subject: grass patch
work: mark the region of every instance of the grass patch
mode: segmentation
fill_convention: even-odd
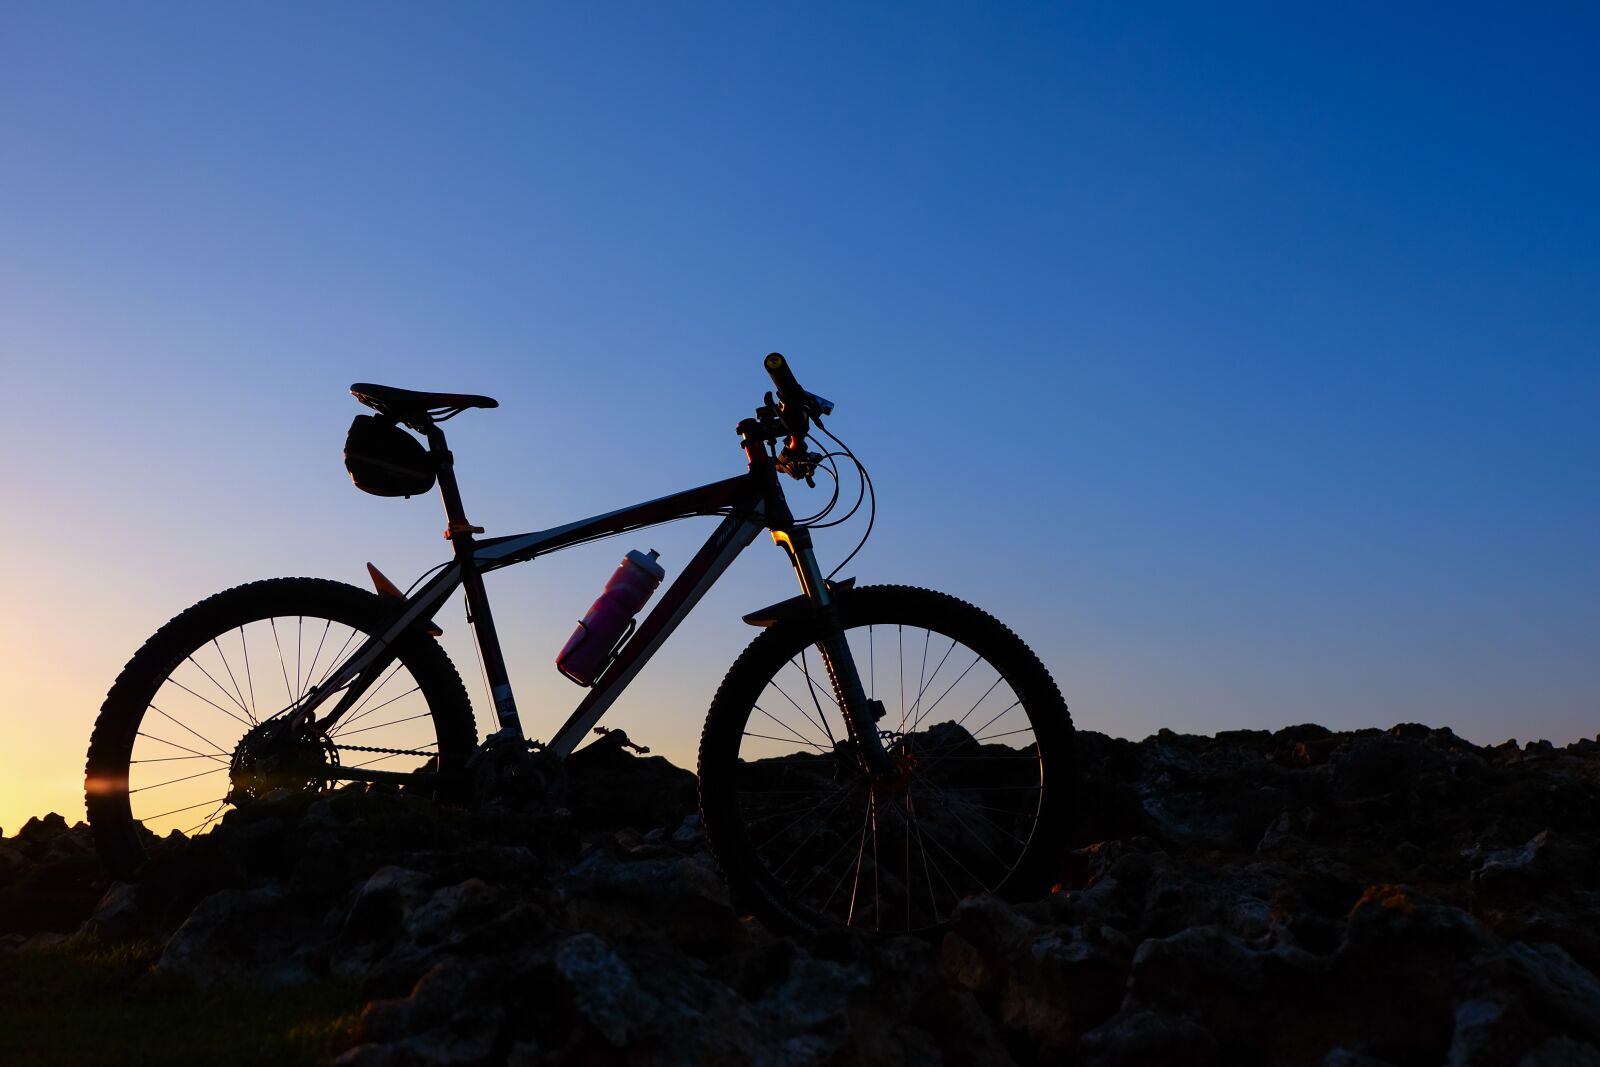
[[[150,972],[161,951],[157,942],[122,945],[78,944],[0,958],[0,1062],[10,1067],[71,1067],[75,1065],[192,1065],[313,1064],[325,1062],[335,1039],[351,1030],[361,1006],[354,984],[334,982],[272,990],[233,988],[207,990]]]

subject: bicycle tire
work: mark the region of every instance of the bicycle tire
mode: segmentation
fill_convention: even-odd
[[[906,674],[905,631],[923,635],[920,688],[909,708],[902,692],[896,730],[885,731],[906,777],[902,792],[872,788],[852,758],[813,731],[842,721],[825,679],[817,686],[809,666],[802,666],[816,719],[777,680],[787,664],[812,662],[806,652],[817,640],[810,617],[776,622],[751,642],[726,674],[705,720],[699,754],[700,807],[708,843],[736,901],[778,933],[798,933],[833,926],[858,926],[886,932],[934,932],[945,927],[958,899],[983,890],[1015,901],[1049,891],[1075,788],[1070,714],[1047,670],[1025,643],[994,617],[950,595],[906,586],[868,586],[839,592],[838,609],[869,693],[893,704],[893,686],[880,673],[877,630],[899,635],[901,687]],[[814,867],[831,876],[836,859],[817,861],[832,836],[843,843],[834,852],[857,850],[848,911],[825,900],[801,876]],[[937,707],[980,663],[987,662],[996,679],[960,721],[938,719]],[[973,654],[972,665],[936,700],[934,683],[958,646]],[[1021,710],[1012,720],[970,729],[966,724],[991,715],[990,695],[1003,681],[1017,701],[993,719]],[[1004,867],[983,859],[969,871],[960,858],[974,854],[971,845],[995,842],[1016,854],[995,857]],[[781,719],[812,748],[782,755]],[[950,653],[931,671],[932,635],[949,639]],[[778,716],[761,705],[777,703],[776,691],[806,717],[807,727],[792,710]],[[904,848],[904,878],[895,878],[893,846]],[[812,854],[787,877],[782,868],[809,849]],[[782,849],[799,839],[809,820],[810,830],[781,864]],[[870,868],[871,900],[863,900],[863,875]],[[822,808],[840,794],[846,799],[827,812]],[[913,856],[926,875],[926,885],[914,871]],[[777,822],[800,810],[793,826]],[[892,706],[879,727],[896,719]],[[859,837],[847,832],[860,819]],[[870,827],[872,856],[865,855]],[[1010,834],[1021,846],[999,840]]]
[[[347,584],[312,578],[281,578],[245,584],[211,596],[173,618],[144,643],[119,674],[100,709],[88,750],[84,780],[88,820],[109,876],[130,879],[146,859],[145,829],[130,800],[131,764],[203,760],[204,775],[223,774],[233,747],[215,741],[224,727],[209,722],[181,721],[154,703],[156,695],[181,689],[241,723],[227,728],[242,737],[254,721],[274,710],[265,691],[275,676],[263,677],[259,710],[245,628],[269,620],[277,643],[277,619],[324,620],[323,640],[306,671],[301,647],[296,647],[295,676],[305,669],[304,685],[309,687],[333,624],[349,629],[345,647],[330,660],[360,646],[355,637],[379,632],[396,617],[396,603]],[[445,773],[463,766],[478,742],[470,700],[454,665],[432,636],[416,631],[397,644],[392,676],[405,669],[417,686],[395,698],[381,692],[382,679],[365,694],[392,702],[418,692],[426,710],[414,719],[430,718],[434,740],[420,744],[419,753],[436,744],[438,770]],[[176,679],[187,662],[205,672],[205,665],[193,657],[213,645],[228,675],[212,660],[216,701],[206,698],[197,674],[190,672],[193,688]],[[199,740],[164,724],[164,731],[188,742],[184,745],[140,730],[152,708]],[[229,661],[221,642],[237,632],[245,662]],[[134,761],[136,744],[165,758]],[[286,695],[292,693],[281,645],[278,651]],[[426,736],[428,723],[409,728],[408,736]],[[220,817],[227,805],[225,800],[205,825]],[[295,641],[302,643],[303,624],[296,629]],[[239,698],[228,703],[229,685]],[[356,708],[340,724],[350,725]],[[394,722],[380,723],[393,734]],[[246,698],[245,677],[251,678]]]

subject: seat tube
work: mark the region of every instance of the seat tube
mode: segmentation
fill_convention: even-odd
[[[433,425],[428,432],[430,452],[435,458],[439,486],[447,517],[446,539],[450,541],[461,570],[468,620],[475,633],[500,730],[508,736],[523,737],[523,732],[483,580],[476,561],[474,535],[483,530],[470,524],[465,516],[458,485],[453,472],[453,457],[446,446],[443,432]]]

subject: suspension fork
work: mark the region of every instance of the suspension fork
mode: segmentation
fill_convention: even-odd
[[[767,447],[776,428],[760,418],[743,420],[736,426],[752,473],[758,477],[763,487],[764,509],[774,542],[784,550],[798,577],[804,596],[809,601],[818,633],[817,641],[836,701],[842,712],[858,758],[865,771],[875,779],[889,778],[894,772],[893,760],[883,746],[876,723],[884,714],[881,704],[867,696],[843,629],[838,606],[816,561],[810,530],[795,524],[777,476],[777,469]]]
[[[882,744],[877,725],[884,713],[881,704],[867,695],[861,682],[853,654],[846,638],[838,606],[817,564],[809,530],[804,528],[776,529],[772,530],[773,539],[786,553],[797,574],[804,594],[812,606],[813,615],[819,634],[817,643],[839,707],[844,710],[847,727],[865,770],[874,777],[884,777],[893,773],[893,761]]]

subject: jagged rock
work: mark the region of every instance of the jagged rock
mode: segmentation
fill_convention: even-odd
[[[1122,1014],[1084,1036],[1079,1046],[1082,1063],[1087,1067],[1209,1067],[1220,1062],[1216,1040],[1203,1028],[1181,1014],[1164,1015],[1149,1011],[1136,1011]]]
[[[69,826],[61,815],[53,813],[28,820],[13,838],[0,847],[0,928],[0,934],[44,932],[67,933],[77,928],[100,896],[95,881],[102,873],[88,827],[82,822]]]
[[[411,795],[351,785],[319,798],[283,792],[227,816],[211,834],[149,841],[152,859],[134,884],[105,886],[87,829],[45,816],[0,842],[0,956],[131,937],[164,939],[158,970],[202,983],[284,984],[331,976],[357,982],[369,1002],[339,1063],[738,1064],[1241,1064],[1370,1067],[1600,1064],[1600,842],[1600,742],[1475,747],[1446,729],[1404,722],[1389,729],[1334,733],[1313,725],[1203,737],[1166,731],[1140,742],[1080,734],[1080,837],[1062,842],[1056,892],[1016,905],[985,895],[963,902],[943,939],[875,938],[850,930],[777,938],[734,910],[693,813],[693,777],[609,738],[575,756],[569,784],[592,791],[597,811],[450,810]]]
[[[952,929],[943,940],[940,969],[950,982],[983,996],[995,1005],[996,1018],[1004,1028],[1024,1034],[1045,1059],[1067,1057],[1079,1036],[1105,1022],[1120,1006],[1133,955],[1133,944],[1124,934],[1109,926],[1040,926],[993,897],[971,898],[958,906]]]
[[[673,827],[698,809],[696,777],[659,756],[634,756],[625,750],[633,745],[622,731],[616,729],[574,753],[567,759],[567,789],[569,806],[583,829],[616,830],[628,827],[643,831],[656,827]]]
[[[703,855],[666,853],[646,844],[618,854],[604,848],[596,848],[555,882],[576,922],[613,936],[649,932],[658,933],[687,948],[704,953],[730,950],[742,946],[748,934],[731,905],[728,891],[715,868]]]
[[[155,928],[153,920],[141,903],[139,885],[118,882],[111,885],[96,906],[95,910],[78,931],[79,936],[93,937],[105,942],[115,942],[135,940],[153,933]]]
[[[315,949],[320,946],[312,927],[280,887],[269,885],[247,890],[226,890],[204,899],[167,942],[155,970],[187,978],[203,986],[231,983],[271,986],[305,983],[320,976]]]

